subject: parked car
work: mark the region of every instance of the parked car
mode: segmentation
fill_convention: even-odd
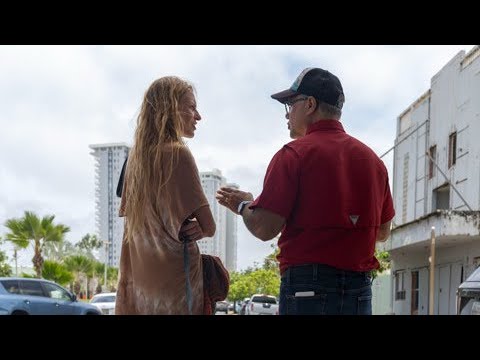
[[[101,293],[97,294],[91,299],[90,303],[94,305],[105,315],[114,315],[115,311],[116,293],[112,292],[110,293]]]
[[[0,315],[102,315],[101,311],[95,306],[87,303],[77,301],[76,296],[64,288],[52,281],[43,279],[25,278],[6,278],[4,277],[0,279]]]
[[[457,315],[480,315],[480,266],[460,285],[457,291]]]
[[[226,312],[224,313],[228,314],[228,309],[229,303],[226,301],[218,301],[217,303],[216,301],[215,312]]]
[[[246,306],[246,315],[278,315],[278,305],[277,300],[274,296],[261,294],[253,294],[250,299],[249,305]]]

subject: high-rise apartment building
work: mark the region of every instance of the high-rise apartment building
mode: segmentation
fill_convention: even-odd
[[[215,197],[217,190],[221,187],[227,185],[227,181],[222,175],[221,171],[216,168],[211,171],[205,172],[200,172],[201,183],[210,206],[216,225],[216,232],[214,237],[205,238],[199,241],[198,244],[202,253],[218,256],[229,271],[236,271],[237,253],[236,239],[237,235],[237,216],[223,206],[219,205]],[[234,186],[238,188],[236,184],[229,184],[229,186]]]
[[[231,211],[226,209],[226,255],[225,264],[226,268],[230,271],[236,271],[237,267],[237,220],[238,216]],[[226,185],[232,188],[239,189],[239,185],[232,183]]]
[[[120,199],[116,195],[116,190],[122,167],[130,149],[125,143],[109,143],[107,144],[95,144],[89,146],[95,159],[95,221],[97,234],[101,240],[107,242],[108,246],[102,247],[101,255],[103,261],[105,258],[105,249],[108,249],[107,258],[107,264],[118,268],[119,264],[124,225],[124,219],[118,215],[120,203]]]

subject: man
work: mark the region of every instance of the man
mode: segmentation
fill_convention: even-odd
[[[281,275],[280,304],[279,314],[371,314],[371,271],[380,266],[374,255],[376,241],[384,241],[389,237],[391,220],[395,214],[389,186],[387,171],[383,163],[369,147],[345,133],[340,118],[345,97],[339,79],[328,71],[318,68],[306,68],[297,78],[289,89],[270,96],[285,105],[290,135],[295,140],[285,145],[272,159],[267,169],[262,192],[254,201],[251,193],[224,187],[217,192],[217,201],[242,217],[251,234],[264,241],[272,239],[281,231],[278,243],[280,251],[278,257]]]

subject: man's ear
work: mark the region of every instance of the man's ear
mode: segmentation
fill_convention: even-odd
[[[307,101],[308,105],[308,114],[312,114],[316,110],[317,106],[317,101],[314,97],[310,96]]]

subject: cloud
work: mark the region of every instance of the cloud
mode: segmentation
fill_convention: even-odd
[[[199,109],[202,116],[195,138],[188,141],[200,170],[220,169],[228,180],[257,195],[261,192],[265,170],[271,158],[289,139],[283,106],[270,98],[270,94],[288,88],[300,71],[309,66],[323,67],[338,75],[347,94],[342,122],[346,130],[381,154],[390,148],[394,142],[397,116],[429,88],[431,78],[460,50],[470,51],[471,46],[1,46],[0,54],[0,224],[9,218],[21,216],[25,210],[35,210],[39,215],[56,214],[56,220],[71,227],[67,239],[75,242],[88,232],[94,233],[94,162],[88,145],[93,143],[122,142],[132,143],[137,114],[144,92],[153,80],[164,75],[178,75],[191,81],[196,86]],[[253,238],[239,220],[238,243],[238,263],[241,269],[261,262],[271,251],[270,244]],[[392,164],[387,155],[385,164]],[[0,227],[0,235],[7,230]]]

